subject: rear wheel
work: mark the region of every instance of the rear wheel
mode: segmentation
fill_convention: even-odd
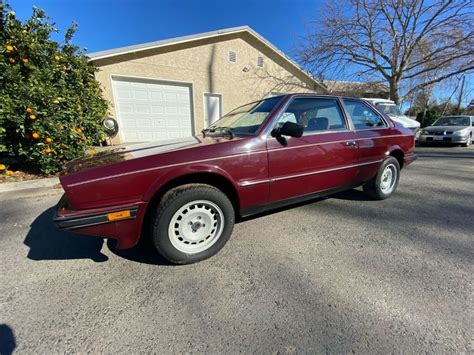
[[[379,169],[376,176],[368,182],[363,186],[364,191],[372,198],[378,200],[382,200],[387,198],[391,196],[395,190],[398,184],[400,173],[400,166],[398,160],[391,156],[384,160]]]
[[[153,221],[153,241],[156,248],[162,256],[173,263],[184,264],[196,262],[210,257],[218,252],[229,239],[232,232],[235,218],[233,205],[223,192],[212,186],[201,184],[189,184],[172,189],[164,195],[155,213]]]

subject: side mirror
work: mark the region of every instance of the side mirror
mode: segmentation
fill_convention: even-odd
[[[282,136],[298,137],[298,138],[302,136],[303,135],[304,127],[303,125],[288,121],[284,123],[282,127],[277,128],[273,129],[271,133],[272,137],[278,138]]]

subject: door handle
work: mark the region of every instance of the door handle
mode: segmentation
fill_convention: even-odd
[[[356,146],[357,142],[356,144],[356,141],[347,141],[346,144],[346,146]]]

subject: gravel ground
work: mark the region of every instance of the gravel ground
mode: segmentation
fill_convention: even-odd
[[[0,354],[13,350],[22,353],[83,352],[155,352],[159,353],[202,352],[216,353],[281,352],[381,353],[392,352],[474,352],[473,317],[474,148],[419,148],[420,159],[404,171],[397,191],[393,197],[384,201],[369,201],[359,189],[244,221],[236,225],[232,239],[218,255],[201,263],[185,266],[167,265],[146,243],[129,251],[119,251],[100,239],[56,231],[51,222],[52,208],[59,198],[58,189],[47,196],[0,201]]]

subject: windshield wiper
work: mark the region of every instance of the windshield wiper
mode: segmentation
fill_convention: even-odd
[[[201,130],[204,137],[207,135],[212,136],[216,136],[223,135],[228,136],[232,139],[235,135],[232,127],[211,127],[209,128]]]

